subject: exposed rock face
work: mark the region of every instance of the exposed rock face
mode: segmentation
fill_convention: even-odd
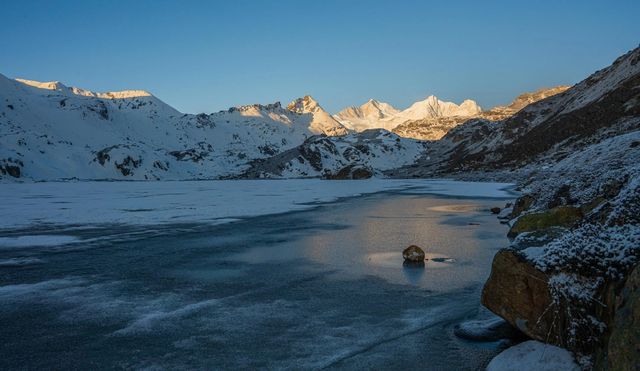
[[[442,138],[451,130],[457,126],[475,117],[461,116],[453,116],[451,117],[439,117],[431,118],[431,117],[418,120],[407,121],[393,128],[393,132],[403,137],[412,138],[423,140],[437,140]]]
[[[15,178],[20,178],[21,174],[21,169],[24,163],[20,160],[15,159],[11,158],[7,158],[9,159],[4,159],[0,160],[0,175],[8,175]]]
[[[547,276],[510,250],[502,249],[496,255],[493,261],[491,274],[482,291],[482,304],[489,309],[532,338],[543,341],[550,340],[558,340],[563,337],[556,322],[555,313],[549,309],[553,303],[553,299],[551,295]]]
[[[337,173],[330,173],[326,174],[324,178],[334,180],[355,180],[368,179],[372,177],[374,173],[372,169],[365,166],[359,165],[349,165],[339,170]]]
[[[425,257],[425,252],[419,247],[415,245],[411,245],[404,250],[402,254],[405,261],[416,262],[420,262],[424,261]]]
[[[640,266],[637,266],[629,276],[621,292],[616,298],[617,306],[611,327],[609,342],[607,349],[607,365],[609,370],[640,370]]]

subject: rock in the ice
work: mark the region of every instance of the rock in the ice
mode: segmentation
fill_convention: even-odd
[[[499,207],[493,207],[490,209],[491,213],[495,214],[499,214],[501,212],[501,208]]]
[[[419,247],[415,245],[412,245],[404,249],[402,254],[405,261],[415,262],[419,262],[424,261],[425,257],[425,252]]]
[[[522,333],[502,318],[496,317],[491,319],[481,320],[474,320],[461,323],[454,328],[454,334],[461,338],[474,341],[491,342],[503,339],[511,339],[520,338],[524,336]]]

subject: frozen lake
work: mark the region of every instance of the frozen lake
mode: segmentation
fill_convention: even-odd
[[[504,184],[414,180],[331,181],[299,180],[291,181],[164,182],[154,183],[49,183],[0,185],[0,329],[4,342],[0,352],[0,368],[128,368],[411,369],[481,369],[496,352],[494,345],[463,341],[452,334],[453,326],[463,320],[486,316],[479,303],[480,292],[496,250],[507,245],[506,230],[487,209],[513,197]],[[424,268],[402,267],[401,250],[411,243],[424,247],[430,260]]]

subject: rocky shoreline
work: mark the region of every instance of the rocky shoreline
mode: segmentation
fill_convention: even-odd
[[[499,251],[494,258],[491,275],[485,284],[482,295],[482,304],[533,339],[565,348],[573,352],[582,368],[604,370],[634,370],[640,363],[640,327],[637,322],[640,317],[640,268],[638,264],[640,240],[640,168],[631,161],[623,162],[617,172],[599,171],[586,165],[580,174],[567,178],[558,173],[543,180],[536,178],[520,185],[528,190],[515,203],[506,217],[510,226],[509,236],[513,239],[510,246]]]
[[[417,164],[387,173],[392,177],[445,177],[462,180],[515,182],[522,196],[498,216],[509,225],[510,245],[497,253],[492,264],[492,271],[482,293],[482,304],[535,341],[554,345],[571,351],[579,368],[602,370],[640,370],[640,220],[640,89],[640,48],[636,48],[564,92],[529,105],[510,118],[500,122],[470,121],[453,129],[441,140],[433,144]]]

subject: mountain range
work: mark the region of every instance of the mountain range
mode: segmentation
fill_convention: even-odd
[[[244,177],[333,177],[349,169],[362,168],[370,175],[418,176],[519,163],[549,149],[551,145],[571,138],[571,133],[584,129],[584,125],[569,129],[570,124],[558,125],[554,121],[580,109],[637,72],[634,65],[615,73],[608,71],[622,63],[618,61],[613,67],[601,71],[574,87],[561,86],[520,95],[510,104],[483,111],[473,100],[466,100],[459,105],[430,96],[401,111],[378,100],[370,100],[359,107],[350,107],[334,115],[329,114],[310,96],[298,98],[285,107],[279,103],[238,106],[212,114],[183,114],[146,91],[138,90],[99,93],[67,86],[59,82],[41,82],[0,76],[0,175],[5,180],[123,179],[142,180],[177,179],[210,179]],[[584,118],[589,122],[612,110],[607,108]],[[616,121],[612,118],[607,118],[608,125]]]
[[[0,75],[0,177],[1,181],[213,179],[322,177],[326,179],[403,178],[447,178],[515,182],[521,195],[513,202],[491,209],[509,228],[509,246],[496,251],[490,276],[482,291],[482,304],[532,339],[560,346],[573,352],[583,369],[626,370],[640,364],[637,342],[640,336],[636,314],[640,311],[640,48],[633,49],[572,87],[562,86],[519,95],[510,105],[484,110],[468,99],[459,105],[430,96],[402,111],[376,100],[330,115],[310,96],[301,97],[284,107],[279,103],[239,106],[211,114],[183,114],[147,92],[138,90],[98,93],[50,82],[10,79]]]

